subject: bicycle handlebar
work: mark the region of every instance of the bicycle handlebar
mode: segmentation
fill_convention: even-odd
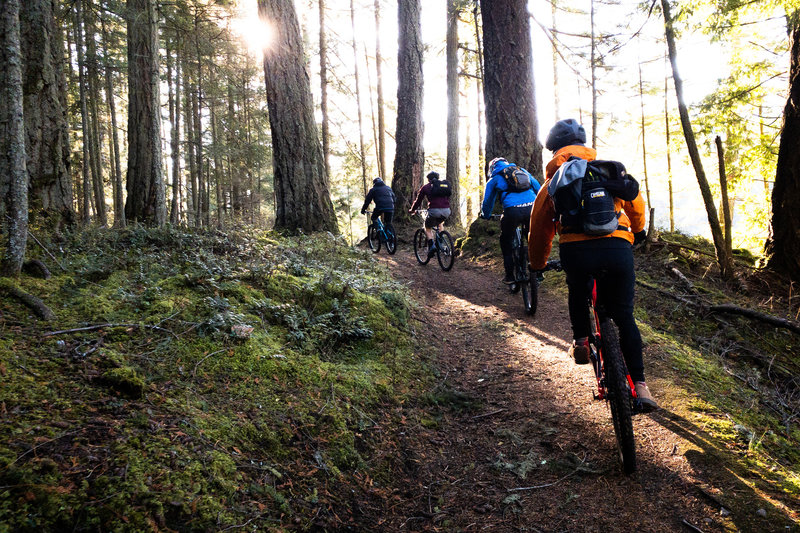
[[[535,271],[542,273],[548,271],[557,271],[559,272],[563,270],[560,260],[551,260],[546,263],[545,268],[540,270]]]

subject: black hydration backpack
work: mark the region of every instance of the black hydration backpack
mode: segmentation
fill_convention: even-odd
[[[432,184],[431,195],[433,197],[451,197],[452,191],[449,182],[445,180],[434,180],[430,183]]]
[[[531,188],[531,177],[529,173],[523,169],[515,165],[509,165],[501,170],[500,172],[506,181],[509,192],[524,192]]]
[[[555,208],[564,233],[582,233],[594,236],[608,235],[621,228],[618,221],[621,213],[615,209],[615,197],[626,201],[632,201],[639,193],[639,183],[627,173],[623,164],[617,161],[607,161],[597,160],[589,162],[578,158],[572,157],[560,167],[549,186],[549,191],[554,201]]]

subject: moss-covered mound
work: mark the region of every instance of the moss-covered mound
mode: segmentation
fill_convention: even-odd
[[[466,234],[463,238],[456,239],[456,247],[461,250],[461,255],[470,258],[474,258],[501,257],[499,242],[500,228],[499,221],[495,220],[486,220],[481,218],[477,218],[470,224]]]
[[[121,231],[97,231],[72,235],[64,244],[51,244],[64,268],[48,280],[23,277],[19,282],[24,290],[41,296],[58,317],[50,324],[40,323],[16,301],[0,301],[0,531],[214,531],[244,527],[249,531],[325,528],[331,524],[358,523],[348,502],[353,491],[364,486],[360,470],[369,464],[372,491],[381,486],[384,458],[376,453],[376,443],[395,422],[391,411],[413,392],[410,385],[426,381],[421,364],[413,358],[408,330],[409,306],[405,290],[376,265],[368,252],[355,251],[333,235],[288,239],[253,229],[227,233],[204,233],[175,229],[149,230],[138,228]]]

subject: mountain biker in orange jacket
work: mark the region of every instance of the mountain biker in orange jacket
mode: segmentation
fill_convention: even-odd
[[[574,119],[559,120],[550,131],[546,141],[546,148],[555,154],[546,167],[546,180],[535,200],[531,213],[529,231],[529,261],[532,270],[543,270],[550,253],[554,236],[558,232],[560,257],[569,290],[568,304],[574,340],[569,353],[579,365],[589,363],[588,338],[590,334],[590,318],[587,305],[593,279],[598,279],[597,290],[609,314],[619,329],[620,345],[638,397],[646,410],[656,409],[657,405],[645,382],[641,336],[633,316],[634,285],[635,281],[632,246],[645,239],[645,206],[641,193],[629,203],[615,197],[615,210],[621,212],[618,230],[603,236],[590,236],[572,228],[561,228],[550,189],[552,178],[563,163],[573,156],[590,161],[596,159],[596,151],[584,145],[586,138],[585,129]],[[600,271],[604,273],[602,277],[596,276]]]

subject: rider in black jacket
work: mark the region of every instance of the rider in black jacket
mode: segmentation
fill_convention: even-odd
[[[362,206],[361,213],[365,213],[371,201],[375,201],[375,207],[371,216],[372,223],[383,213],[383,222],[386,228],[393,233],[394,231],[392,223],[394,209],[395,195],[391,188],[382,181],[381,177],[376,177],[373,181],[373,186],[368,193]]]

